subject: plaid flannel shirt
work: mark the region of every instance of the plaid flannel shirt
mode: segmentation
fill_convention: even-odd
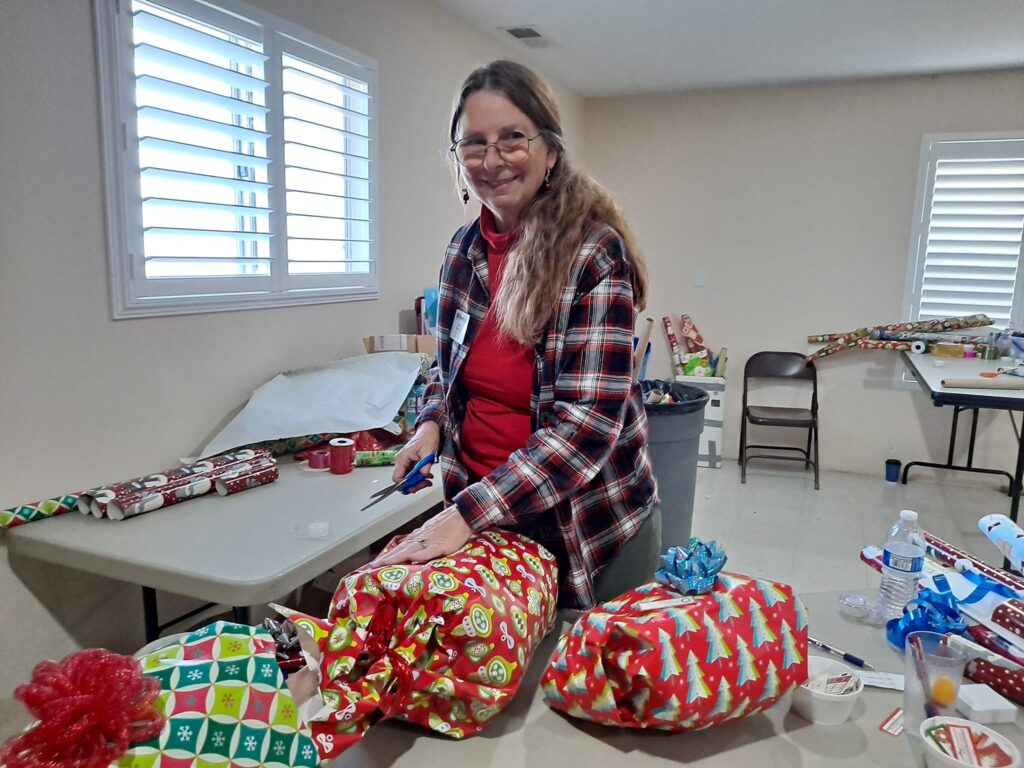
[[[500,526],[530,535],[559,554],[562,564],[560,604],[584,610],[594,604],[593,577],[641,527],[656,501],[656,488],[647,445],[647,422],[639,386],[632,381],[634,311],[631,266],[624,256],[623,239],[610,227],[597,227],[588,234],[554,309],[553,317],[537,347],[531,407],[533,432],[525,446],[485,478],[472,483],[460,458],[460,430],[466,409],[459,374],[491,301],[485,243],[477,219],[458,230],[447,250],[440,274],[436,356],[419,421],[432,420],[440,426],[443,444],[438,459],[446,499],[455,504],[474,532]],[[457,312],[467,313],[469,321],[461,344],[450,337]]]

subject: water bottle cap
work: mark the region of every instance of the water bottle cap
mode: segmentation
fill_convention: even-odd
[[[905,509],[900,511],[900,519],[904,521],[913,522],[918,521],[918,513],[913,510]]]

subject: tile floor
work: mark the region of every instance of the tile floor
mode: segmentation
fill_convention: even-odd
[[[878,575],[858,559],[861,548],[871,543],[882,547],[887,530],[902,508],[917,510],[924,529],[998,566],[1002,559],[976,526],[978,518],[995,513],[1009,514],[1010,499],[1006,494],[1006,480],[943,473],[939,475],[925,470],[912,470],[908,485],[887,484],[882,478],[831,471],[821,472],[820,490],[814,491],[812,474],[795,464],[756,462],[748,464],[747,483],[741,485],[736,461],[726,461],[721,469],[698,468],[694,507],[693,535],[716,539],[727,549],[728,569],[792,584],[798,593],[843,590],[877,590]]]

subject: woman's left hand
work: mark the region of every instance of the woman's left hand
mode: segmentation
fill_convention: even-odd
[[[467,542],[474,534],[456,507],[451,506],[429,520],[422,526],[406,536],[395,548],[381,555],[363,568],[373,568],[409,562],[426,562],[455,552]]]

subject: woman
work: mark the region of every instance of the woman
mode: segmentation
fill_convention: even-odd
[[[451,153],[458,166],[464,203],[471,193],[482,203],[481,216],[458,231],[448,248],[440,276],[437,358],[415,433],[396,459],[394,478],[400,481],[419,458],[437,451],[448,507],[374,563],[422,562],[454,552],[476,533],[496,526],[526,534],[551,549],[559,560],[561,605],[584,609],[650,577],[659,545],[660,519],[655,512],[656,492],[646,441],[646,420],[638,386],[632,382],[632,333],[637,310],[644,306],[647,270],[618,207],[598,184],[573,168],[565,152],[558,110],[548,89],[532,71],[512,61],[497,61],[472,73],[462,86],[451,118]],[[594,577],[615,559],[628,541],[626,551],[594,587]]]

